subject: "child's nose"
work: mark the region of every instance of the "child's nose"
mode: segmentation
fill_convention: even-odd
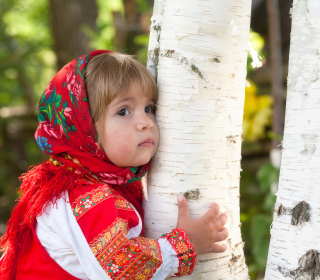
[[[149,129],[153,128],[154,125],[152,119],[145,113],[141,114],[141,115],[138,120],[137,127],[138,130],[141,131],[146,130],[144,129]]]

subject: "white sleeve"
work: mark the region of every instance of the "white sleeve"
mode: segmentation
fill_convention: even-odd
[[[103,269],[95,257],[90,248],[73,214],[69,201],[68,193],[66,192],[63,197],[56,201],[56,205],[49,205],[41,216],[37,217],[36,233],[41,243],[48,253],[62,268],[75,277],[85,280],[89,279],[100,280],[112,280]]]
[[[168,239],[160,238],[158,241],[161,250],[161,254],[163,262],[151,279],[154,280],[163,280],[173,275],[178,272],[179,262],[178,257],[177,259],[177,254],[174,250],[171,245],[167,240]]]

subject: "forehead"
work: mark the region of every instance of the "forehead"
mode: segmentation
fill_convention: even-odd
[[[154,97],[152,92],[150,90],[144,89],[143,88],[140,83],[136,82],[134,82],[128,87],[117,94],[112,101],[117,101],[117,102],[121,100],[124,101],[137,99],[137,100],[141,99],[142,100],[145,98],[149,100],[153,100],[154,102]]]
[[[126,102],[134,102],[132,103],[145,102],[154,101],[152,97],[153,96],[145,96],[142,91],[140,86],[134,86],[118,94],[114,97],[110,103],[111,107],[115,106],[118,104]]]

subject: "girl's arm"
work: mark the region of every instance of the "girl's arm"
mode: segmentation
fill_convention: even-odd
[[[209,244],[208,239],[214,244],[220,237],[213,237],[207,231],[216,231],[217,221],[212,222],[206,218],[214,218],[214,212],[218,209],[214,207],[204,216],[206,220],[188,220],[188,209],[186,200],[178,202],[179,212],[178,224],[185,229],[177,228],[155,240],[139,237],[142,228],[141,219],[133,207],[123,198],[106,185],[95,188],[87,186],[78,187],[66,193],[65,197],[57,201],[57,205],[50,205],[42,216],[38,217],[37,234],[41,243],[53,259],[65,270],[75,277],[82,279],[146,279],[161,280],[169,276],[183,276],[191,274],[195,266],[197,254],[186,233],[193,238],[199,253],[204,253],[208,246],[198,246],[202,243]],[[212,223],[215,227],[208,226],[207,222]],[[215,247],[213,251],[217,251]]]
[[[176,229],[163,235],[157,240],[141,237],[139,237],[142,229],[141,218],[129,202],[105,185],[96,189],[88,188],[89,192],[81,190],[83,194],[79,196],[77,193],[70,193],[70,200],[74,215],[82,231],[93,254],[100,265],[107,274],[113,279],[149,279],[159,280],[164,279],[169,276],[183,276],[191,274],[194,268],[197,255],[185,231],[181,229]]]

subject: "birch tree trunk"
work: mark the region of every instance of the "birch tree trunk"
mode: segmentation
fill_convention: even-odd
[[[279,186],[274,214],[273,226],[271,231],[272,235],[269,250],[265,279],[320,279],[320,241],[320,182],[319,178],[320,170],[320,117],[320,100],[319,96],[320,82],[320,74],[319,70],[320,60],[320,0],[295,0],[291,11],[292,21],[291,44],[289,62],[288,93],[287,98],[282,158]]]
[[[227,243],[228,247],[226,253],[202,255],[198,257],[198,264],[194,273],[188,279],[212,280],[217,279],[248,279],[248,273],[243,252],[243,244],[240,233],[239,202],[239,187],[243,113],[247,56],[249,33],[251,0],[226,0],[222,1],[204,0],[156,0],[154,4],[148,55],[148,67],[157,79],[159,94],[156,119],[160,129],[160,143],[158,151],[153,160],[148,180],[149,201],[145,203],[147,233],[149,237],[156,238],[175,227],[177,222],[177,196],[182,193],[188,199],[191,217],[198,218],[205,213],[215,200],[220,206],[221,212],[226,212],[228,216],[227,227],[230,233]]]

